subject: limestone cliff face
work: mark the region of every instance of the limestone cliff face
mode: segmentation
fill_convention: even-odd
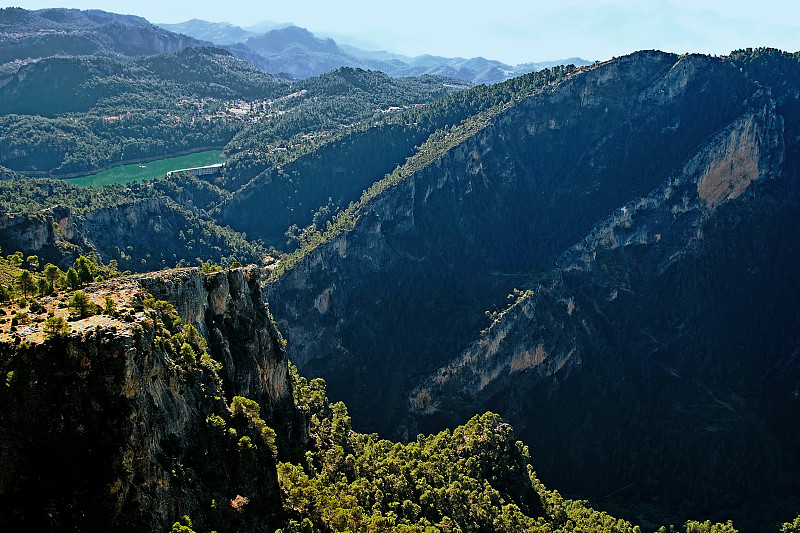
[[[173,229],[163,219],[170,220],[170,211],[164,198],[160,198],[76,213],[68,207],[56,206],[34,213],[0,213],[0,242],[5,250],[22,251],[26,254],[38,254],[41,260],[51,262],[63,268],[71,264],[78,255],[93,252],[106,261],[120,258],[118,250],[125,250],[128,243],[145,242],[149,239],[134,240],[135,235],[150,235],[152,239]]]
[[[536,288],[500,314],[472,345],[446,365],[426,377],[409,393],[408,402],[411,412],[426,417],[438,416],[456,420],[469,411],[479,412],[488,408],[494,395],[503,393],[510,381],[520,380],[532,387],[554,379],[567,379],[572,368],[580,368],[589,341],[596,333],[596,325],[586,318],[587,313],[577,307],[574,298],[569,295],[559,274],[555,273],[554,277]],[[410,425],[416,429],[416,424],[412,421]]]
[[[210,351],[223,366],[222,375],[224,388],[228,396],[245,396],[254,400],[285,417],[293,408],[291,392],[288,382],[288,368],[281,336],[271,318],[263,300],[260,285],[260,274],[257,267],[252,266],[203,275],[198,269],[182,269],[153,275],[145,274],[135,278],[142,288],[158,299],[172,302],[183,322],[194,325],[208,342]]]
[[[100,305],[107,294],[115,297],[118,317],[99,315],[69,323],[69,332],[45,340],[37,316],[14,332],[0,335],[0,366],[5,382],[0,390],[0,505],[3,528],[59,531],[164,531],[186,513],[204,530],[259,530],[275,528],[282,513],[273,452],[247,419],[228,410],[231,396],[244,393],[260,402],[262,418],[280,433],[291,429],[291,395],[281,343],[260,299],[256,270],[240,269],[208,275],[192,270],[157,273],[141,278],[124,278],[90,286],[86,294]],[[197,362],[188,362],[169,342],[176,331],[158,310],[141,305],[148,291],[170,300],[185,318],[208,336],[209,355],[223,363],[222,380],[217,381],[211,362],[198,356]],[[55,299],[42,299],[46,308],[57,315],[65,312]],[[255,337],[250,345],[244,335]]]
[[[621,292],[630,291],[634,276],[644,271],[656,276],[691,254],[702,253],[706,225],[723,204],[746,194],[755,182],[779,178],[784,161],[783,118],[776,114],[774,101],[742,116],[720,132],[662,185],[645,196],[628,202],[595,227],[588,236],[562,253],[548,283],[540,284],[499,316],[480,338],[451,362],[426,378],[412,392],[409,399],[412,410],[430,415],[445,404],[464,413],[492,407],[484,401],[494,394],[489,385],[496,380],[506,383],[522,370],[528,387],[558,374],[563,380],[572,366],[579,365],[591,348],[604,303],[614,301]],[[638,262],[635,273],[630,273],[630,266],[617,264],[611,257],[627,247],[637,248]],[[587,293],[600,303],[585,301]]]
[[[72,262],[77,257],[81,244],[85,244],[77,229],[75,218],[71,210],[62,206],[55,206],[35,214],[27,213],[10,213],[0,212],[0,241],[4,250],[11,252],[19,250],[27,253],[40,255],[41,260],[63,265]]]

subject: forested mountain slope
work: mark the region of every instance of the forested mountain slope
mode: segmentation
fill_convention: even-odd
[[[180,174],[153,184],[133,184],[99,189],[75,187],[58,180],[38,178],[21,178],[0,182],[0,241],[5,250],[18,250],[28,255],[32,254],[65,269],[80,255],[88,255],[104,265],[112,261],[123,271],[145,272],[178,265],[195,264],[210,261],[227,266],[234,262],[262,264],[268,255],[263,247],[246,239],[244,235],[216,224],[206,213],[206,209],[221,201],[227,193],[214,185],[187,174]]]
[[[747,51],[725,58],[640,52],[576,74],[547,91],[510,103],[479,124],[443,135],[441,155],[416,163],[413,156],[393,181],[349,214],[348,231],[332,232],[266,288],[273,311],[301,371],[326,377],[331,395],[345,400],[364,428],[403,438],[464,420],[473,412],[493,408],[510,419],[538,453],[542,478],[580,493],[679,518],[694,513],[734,513],[751,526],[790,515],[798,474],[796,430],[779,421],[796,419],[797,349],[798,295],[793,270],[797,220],[798,57],[773,51]],[[505,313],[506,295],[518,301]]]
[[[240,100],[263,100],[283,96],[289,91],[287,83],[251,67],[222,50],[211,48],[188,48],[176,53],[137,59],[118,59],[99,57],[71,58],[51,58],[7,69],[0,78],[0,123],[6,133],[0,142],[0,160],[5,166],[22,172],[49,175],[81,175],[124,161],[150,158],[203,147],[223,147],[242,126],[243,120],[229,111]]]
[[[463,83],[440,77],[393,79],[381,73],[344,69],[316,78],[293,84],[258,70],[217,47],[186,48],[180,52],[135,59],[118,59],[99,57],[51,58],[23,65],[6,65],[0,77],[0,124],[7,133],[0,141],[0,164],[33,175],[81,176],[114,164],[211,147],[225,148],[230,154],[245,151],[250,159],[269,154],[271,149],[314,144],[315,140],[366,118],[381,117],[390,110],[425,103],[466,88]]]
[[[454,79],[431,76],[397,79],[380,72],[342,68],[319,77],[292,83],[292,93],[269,102],[269,112],[266,116],[243,127],[226,146],[226,151],[232,156],[223,171],[224,187],[233,191],[250,184],[254,177],[263,177],[309,153],[327,149],[325,145],[349,136],[350,131],[358,132],[393,121],[396,115],[466,89],[467,85]],[[258,228],[259,212],[253,212],[254,217],[241,220],[242,224]],[[323,193],[333,182],[329,181],[318,189]],[[361,157],[363,154],[354,153],[343,157]],[[316,208],[326,201],[313,204]],[[319,166],[320,171],[326,172],[325,167]],[[344,150],[334,149],[337,154]]]
[[[230,224],[210,215],[241,185],[288,154],[308,152],[335,133],[364,118],[380,117],[465,89],[447,79],[430,77],[397,80],[380,73],[345,69],[294,86],[256,70],[224,52],[208,48],[190,49],[174,54],[124,61],[101,58],[42,60],[28,78],[13,77],[6,88],[18,96],[16,102],[31,104],[23,95],[39,92],[42,109],[50,101],[63,112],[51,118],[38,115],[8,115],[0,120],[8,128],[0,141],[0,157],[5,164],[28,173],[61,174],[173,152],[227,144],[232,152],[222,178],[199,179],[185,174],[150,184],[134,184],[89,190],[51,179],[33,179],[11,174],[0,183],[0,203],[4,211],[0,242],[4,247],[39,255],[58,265],[70,264],[78,255],[92,253],[103,263],[115,259],[123,270],[143,271],[209,260],[229,266],[233,261],[263,263],[267,255],[263,247],[235,231],[219,226]],[[72,88],[51,86],[47,73],[55,64],[68,74],[61,81],[73,79]],[[353,192],[355,197],[372,182],[361,182]],[[289,224],[273,230],[283,237]],[[91,107],[85,112],[74,112],[83,106]],[[255,220],[260,209],[250,211]],[[297,219],[305,226],[308,217]]]
[[[313,150],[302,150],[265,157],[246,153],[234,158],[224,171],[229,183],[245,183],[232,196],[219,206],[217,217],[221,222],[280,249],[286,249],[286,230],[291,226],[306,228],[300,241],[309,241],[309,233],[324,231],[336,212],[359,200],[362,192],[414,156],[423,159],[437,147],[437,139],[445,137],[446,132],[472,117],[503,106],[528,94],[540,91],[575,71],[575,67],[557,67],[489,87],[481,86],[462,92],[451,86],[454,94],[420,106],[403,106],[407,109],[390,109],[375,121],[367,120],[326,139]],[[392,88],[399,82],[373,73],[379,83],[361,76],[352,81],[354,69],[344,69],[318,79],[344,88],[342,99],[351,99],[367,86]],[[257,124],[241,133],[231,144],[243,137],[249,142],[253,138],[279,134],[280,130],[263,129],[263,125]],[[440,79],[424,76],[420,78],[409,78],[406,83],[433,81]],[[321,98],[320,109],[327,110],[331,104]],[[323,112],[322,116],[335,116],[335,112]]]
[[[196,47],[174,53],[129,60],[114,59],[95,56],[80,58],[61,57],[44,59],[7,72],[0,83],[2,87],[0,113],[39,115],[51,117],[68,113],[80,113],[94,109],[112,112],[114,106],[130,110],[145,108],[154,110],[166,109],[171,101],[180,98],[255,99],[282,93],[288,83],[256,69],[216,48]]]

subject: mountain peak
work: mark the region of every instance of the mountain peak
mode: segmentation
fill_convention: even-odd
[[[253,33],[244,29],[227,22],[216,23],[198,19],[192,19],[184,22],[171,24],[163,23],[159,23],[158,26],[166,30],[191,36],[195,38],[211,42],[218,45],[226,45],[238,43],[253,35]]]
[[[341,52],[335,42],[331,38],[321,39],[316,37],[307,29],[295,26],[275,29],[263,34],[257,35],[248,39],[243,43],[265,56],[283,52],[290,48],[295,48],[299,47],[312,52],[332,54],[340,54]]]

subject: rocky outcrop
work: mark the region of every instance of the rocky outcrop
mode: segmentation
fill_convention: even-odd
[[[409,405],[412,412],[425,416],[444,415],[452,419],[459,419],[465,412],[478,411],[485,408],[486,399],[501,393],[510,379],[524,379],[531,387],[557,375],[562,379],[567,378],[572,367],[579,367],[596,326],[587,320],[586,313],[577,308],[574,299],[567,294],[561,277],[557,273],[554,278],[530,291],[498,316],[472,345],[446,365],[425,378],[409,393]]]
[[[102,306],[106,295],[115,299],[114,315],[98,315],[69,323],[68,330],[43,338],[42,322],[34,316],[30,324],[0,334],[0,367],[5,382],[0,392],[0,506],[4,528],[61,531],[166,531],[180,516],[189,515],[202,530],[243,531],[274,529],[283,515],[271,442],[248,417],[230,412],[231,396],[244,393],[258,399],[265,424],[284,434],[291,429],[292,399],[280,340],[260,299],[257,269],[242,269],[206,275],[195,270],[170,271],[139,278],[122,278],[91,286],[86,294]],[[208,356],[201,356],[198,342],[192,341],[197,360],[186,359],[187,346],[177,351],[175,342],[189,342],[164,306],[146,303],[148,291],[170,299],[189,323],[194,322],[208,338]],[[65,313],[54,299],[41,299],[47,310],[57,316]],[[218,379],[213,358],[224,364]],[[251,334],[254,344],[242,338]]]
[[[784,161],[783,118],[776,114],[774,102],[770,101],[763,108],[743,115],[721,131],[661,186],[646,196],[630,201],[592,229],[589,235],[560,255],[547,283],[542,283],[520,297],[494,320],[491,326],[465,351],[417,385],[408,397],[412,411],[429,416],[445,408],[454,419],[491,407],[491,398],[503,385],[489,386],[496,381],[507,383],[524,370],[525,387],[533,389],[547,378],[567,379],[571,369],[590,353],[603,317],[605,304],[616,299],[620,293],[632,291],[638,275],[658,276],[689,255],[702,254],[706,226],[725,202],[733,201],[745,194],[754,182],[779,178]],[[629,265],[619,265],[613,257],[627,247],[638,248],[636,271],[632,273]]]
[[[196,264],[198,258],[221,263],[223,257],[233,257],[243,263],[261,261],[260,250],[245,241],[241,235],[220,228],[210,221],[162,196],[80,211],[61,206],[28,213],[0,213],[0,245],[5,252],[22,251],[24,255],[37,254],[42,264],[50,262],[66,270],[79,255],[94,255],[103,265],[114,259],[121,271],[127,270],[137,272],[160,269],[183,263]]]
[[[34,254],[39,256],[43,264],[48,261],[61,266],[66,266],[74,261],[83,249],[89,249],[78,228],[72,210],[63,206],[55,206],[36,213],[8,213],[0,211],[0,242],[3,250],[9,252],[21,251],[27,255]]]
[[[146,249],[135,255],[143,256],[157,248],[163,252],[165,246],[155,247],[151,243],[164,233],[171,233],[165,240],[170,240],[178,235],[174,225],[189,226],[188,222],[172,209],[164,197],[79,212],[64,206],[58,206],[31,213],[0,213],[0,242],[6,251],[21,251],[25,254],[37,254],[42,262],[51,262],[65,270],[80,255],[94,253],[104,262],[114,258],[128,267],[123,250],[136,252],[127,248],[130,242]],[[142,239],[143,235],[149,235],[150,239]]]
[[[290,421],[293,407],[282,338],[275,326],[262,298],[259,268],[253,266],[205,274],[194,268],[142,275],[135,278],[142,288],[157,299],[168,301],[174,305],[183,322],[195,326],[208,343],[210,352],[223,366],[221,374],[228,399],[234,396],[245,396],[255,400],[277,418]]]

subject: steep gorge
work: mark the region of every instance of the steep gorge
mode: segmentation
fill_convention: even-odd
[[[433,163],[380,194],[358,213],[356,226],[318,247],[265,289],[279,325],[289,341],[289,356],[304,373],[325,376],[331,396],[346,401],[362,429],[402,438],[462,422],[472,413],[491,408],[509,418],[535,452],[543,479],[577,493],[681,519],[695,513],[722,514],[738,507],[742,519],[757,523],[773,510],[763,508],[764,494],[787,496],[797,491],[789,473],[797,469],[796,434],[774,421],[796,416],[793,325],[798,321],[792,265],[796,222],[796,95],[774,95],[749,73],[720,58],[639,52],[575,75],[545,93],[521,100]],[[514,287],[531,290],[490,324],[482,311],[503,308],[505,297]],[[721,488],[746,482],[751,486],[738,492]],[[732,414],[714,424],[716,408]],[[780,313],[770,305],[779,296]]]
[[[276,317],[292,345],[291,359],[310,373],[330,374],[331,391],[344,393],[355,413],[362,407],[352,391],[367,387],[359,397],[380,396],[397,365],[410,367],[404,378],[390,380],[392,386],[416,375],[427,373],[468,346],[465,340],[486,324],[483,312],[501,301],[514,287],[524,285],[533,273],[550,271],[559,255],[618,207],[658,185],[705,140],[744,110],[741,103],[754,90],[747,82],[730,83],[724,94],[712,93],[706,77],[735,77],[732,67],[706,57],[679,57],[644,51],[571,78],[548,93],[526,99],[496,117],[491,124],[429,166],[384,192],[359,214],[357,227],[312,252],[299,266],[266,288]],[[369,373],[355,382],[329,371],[346,362]],[[707,121],[692,119],[706,105],[716,108]],[[664,97],[663,84],[679,94]],[[324,311],[314,302],[328,300]],[[371,364],[376,357],[391,364]],[[693,85],[704,90],[686,90]]]
[[[228,223],[269,245],[329,197],[340,208],[410,155],[397,183],[368,198],[352,216],[353,226],[317,246],[264,289],[288,344],[286,349],[263,304],[255,267],[205,275],[193,270],[168,271],[94,285],[89,296],[101,305],[105,295],[122,295],[119,314],[70,322],[70,332],[44,340],[41,315],[0,341],[1,388],[0,483],[0,526],[161,529],[191,509],[198,528],[270,528],[282,521],[270,437],[233,406],[233,396],[253,398],[277,440],[291,446],[310,438],[291,406],[286,358],[295,361],[304,375],[325,377],[328,395],[349,405],[356,429],[402,439],[460,424],[486,409],[501,413],[532,448],[535,467],[548,485],[657,523],[680,523],[690,517],[732,518],[747,531],[796,516],[800,459],[798,383],[800,284],[795,271],[800,247],[797,178],[800,167],[800,62],[790,54],[750,52],[719,58],[648,51],[626,56],[536,87],[526,81],[465,92],[456,116],[473,114],[464,127],[450,117],[428,117],[430,123],[371,124],[260,176],[232,194],[211,187],[163,189],[134,202],[87,194],[102,205],[79,211],[57,206],[35,213],[2,213],[0,227],[5,253],[18,248],[66,266],[80,250],[95,249],[102,261],[119,258],[121,268],[140,269],[217,256],[233,261],[235,246],[244,240],[256,261],[263,249],[216,225]],[[162,300],[171,302],[182,320],[198,329],[214,362],[200,355],[201,341],[179,327]],[[53,183],[42,181],[29,190],[47,199]],[[52,311],[64,314],[64,301],[43,299]],[[200,209],[192,213],[176,205],[190,198]],[[349,468],[332,446],[331,464]],[[351,423],[340,407],[338,431]],[[361,164],[351,155],[363,152],[375,157]],[[319,382],[307,393],[321,404]]]

